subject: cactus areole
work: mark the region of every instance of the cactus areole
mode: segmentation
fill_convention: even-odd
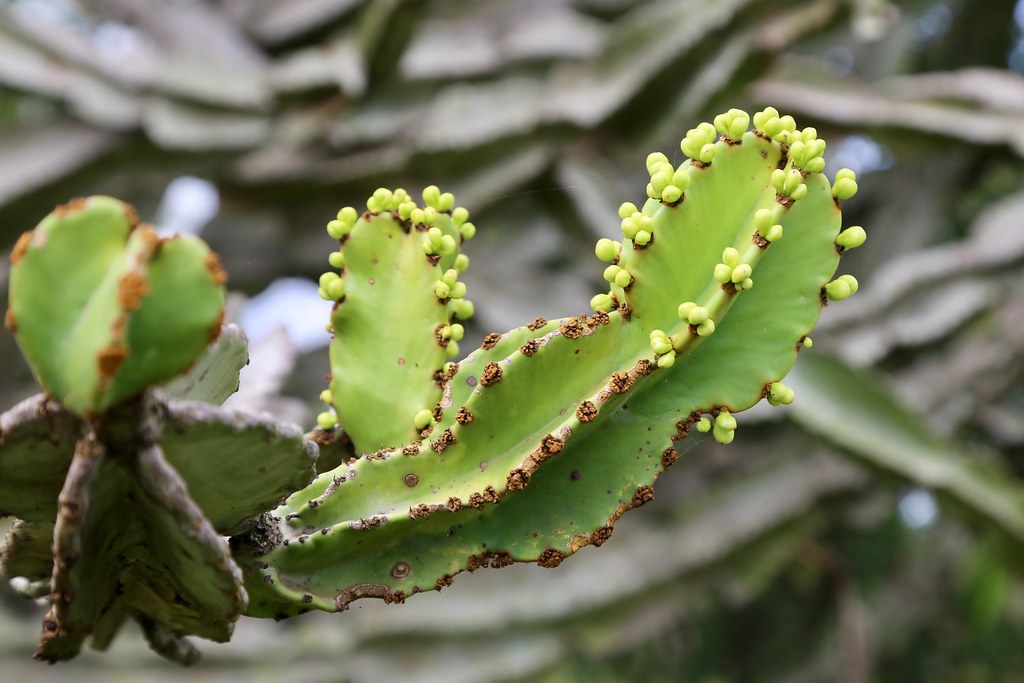
[[[337,245],[319,282],[320,296],[331,302],[330,380],[312,438],[213,408],[183,407],[147,390],[189,368],[220,328],[224,275],[215,256],[197,239],[159,239],[119,201],[98,196],[62,207],[20,240],[13,253],[8,324],[48,396],[9,413],[0,436],[0,478],[25,484],[0,487],[0,513],[20,517],[3,557],[39,582],[47,577],[47,533],[55,539],[49,594],[54,606],[44,625],[41,659],[73,657],[86,635],[102,648],[125,616],[138,618],[154,650],[187,663],[196,655],[185,634],[224,640],[237,614],[282,618],[314,609],[342,611],[360,597],[399,602],[416,593],[445,588],[462,571],[528,561],[551,569],[585,546],[605,544],[622,514],[653,499],[655,480],[678,458],[678,442],[697,431],[728,445],[737,435],[737,414],[763,399],[775,406],[800,400],[783,382],[825,305],[854,295],[859,285],[850,274],[834,278],[842,254],[866,240],[859,225],[841,230],[840,204],[858,190],[853,172],[843,168],[831,182],[823,175],[825,142],[770,107],[752,116],[735,108],[689,130],[681,143],[682,164],[659,152],[648,155],[646,199],[620,205],[621,239],[601,238],[595,248],[606,285],[585,313],[490,334],[462,360],[459,345],[474,309],[461,276],[470,263],[462,247],[477,232],[467,210],[432,185],[419,202],[403,189],[375,191],[362,210],[346,206],[326,226]],[[189,448],[228,451],[241,442],[262,444],[259,456],[274,466],[243,468],[247,503],[224,505],[207,481],[228,468],[187,456]],[[119,526],[100,514],[115,496],[137,496],[141,526]],[[168,540],[167,551],[137,554],[132,544],[141,527]],[[59,425],[71,433],[41,451],[31,444],[44,426]],[[313,479],[310,470],[318,445],[330,466]],[[106,550],[92,541],[114,534],[126,539]],[[104,573],[75,561],[79,556],[116,568]],[[205,583],[197,590],[173,579],[194,575]],[[223,396],[223,387],[198,387],[199,396]],[[44,463],[50,478],[35,476],[32,463]],[[230,554],[214,529],[231,535]],[[121,600],[118,581],[134,601]]]

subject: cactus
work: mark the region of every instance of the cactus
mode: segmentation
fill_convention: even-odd
[[[11,255],[10,304],[6,321],[43,389],[60,403],[79,415],[99,412],[185,370],[220,332],[226,276],[216,256],[199,239],[182,237],[161,240],[151,228],[139,225],[134,209],[109,197],[92,197],[60,207],[19,240]]]
[[[117,200],[93,197],[58,211],[20,241],[13,258],[10,325],[48,395],[31,399],[0,418],[0,513],[19,518],[4,545],[2,570],[35,596],[48,589],[51,603],[38,656],[52,661],[73,656],[87,635],[102,649],[128,616],[137,619],[154,651],[189,664],[197,656],[185,634],[225,640],[237,615],[285,617],[312,609],[339,611],[361,597],[394,601],[447,586],[459,572],[529,561],[553,568],[586,545],[603,545],[624,513],[653,499],[655,480],[678,458],[677,443],[696,430],[728,445],[736,436],[737,414],[760,401],[788,405],[796,395],[782,380],[805,347],[822,306],[855,294],[858,282],[848,274],[832,280],[842,253],[865,242],[857,225],[840,232],[840,203],[856,192],[856,178],[844,168],[832,184],[823,176],[825,142],[770,107],[752,117],[733,109],[689,131],[679,146],[686,158],[676,166],[661,152],[647,156],[647,201],[619,207],[622,240],[601,239],[595,248],[608,289],[593,296],[591,312],[487,335],[481,346],[456,364],[463,321],[474,312],[459,277],[469,264],[460,246],[476,232],[466,210],[431,185],[418,206],[404,190],[377,190],[361,212],[348,206],[327,224],[327,233],[339,243],[320,282],[320,295],[332,302],[329,386],[320,397],[328,405],[312,434],[215,407],[235,388],[245,356],[241,335],[227,334],[196,361],[220,315],[219,267],[204,246],[191,240],[156,241]],[[64,268],[71,273],[57,302],[39,294]],[[182,270],[181,295],[174,294],[166,264]],[[68,235],[81,233],[84,245],[69,262]],[[331,469],[312,479],[312,462],[320,452]],[[183,314],[168,304],[179,300],[195,306]]]
[[[468,258],[459,252],[461,243],[476,231],[464,208],[454,208],[454,197],[431,185],[423,193],[425,207],[418,207],[404,190],[379,190],[367,201],[367,211],[361,215],[352,207],[343,208],[328,225],[328,232],[343,247],[328,258],[333,269],[320,278],[320,296],[336,302],[329,327],[335,332],[330,348],[332,382],[324,397],[337,414],[325,413],[319,419],[320,427],[331,427],[339,418],[356,447],[363,453],[410,442],[431,423],[431,413],[441,394],[441,377],[446,360],[457,355],[464,328],[452,319],[469,317],[473,306],[465,298],[466,286],[457,279],[468,264]]]
[[[342,244],[330,263],[343,270],[321,278],[322,295],[338,302],[332,315],[332,387],[323,397],[335,410],[320,425],[341,424],[365,455],[320,476],[266,518],[258,532],[237,540],[237,558],[247,574],[251,615],[283,617],[315,608],[337,612],[363,596],[398,602],[417,592],[443,588],[461,571],[529,561],[551,568],[584,546],[604,544],[622,513],[652,500],[654,480],[678,458],[677,443],[696,428],[724,444],[734,440],[737,414],[764,398],[774,405],[792,403],[794,392],[781,382],[803,347],[823,305],[856,292],[856,280],[847,274],[831,282],[843,251],[863,243],[860,227],[840,233],[840,202],[856,192],[854,175],[844,168],[833,185],[823,176],[825,144],[810,127],[799,131],[793,119],[769,108],[753,116],[734,109],[689,131],[680,145],[686,159],[675,166],[660,152],[647,157],[648,197],[641,209],[627,201],[620,208],[622,240],[600,239],[595,249],[609,290],[592,298],[593,313],[548,322],[541,320],[503,334],[493,334],[457,365],[441,365],[444,331],[452,328],[444,304],[446,266],[459,242],[445,216],[454,203],[429,188],[423,209],[409,202],[404,191],[377,190],[362,214],[348,207],[327,228]],[[409,301],[396,315],[383,312],[383,301]],[[425,248],[417,254],[409,245],[416,236]],[[413,387],[407,395],[400,383],[407,376]],[[395,424],[375,425],[383,414]],[[453,211],[451,224],[465,219]]]
[[[310,481],[317,450],[297,429],[185,399],[220,402],[237,388],[238,372],[247,359],[244,336],[233,326],[201,356],[222,328],[224,274],[215,255],[195,238],[159,239],[151,228],[139,224],[133,209],[112,198],[94,197],[64,205],[23,236],[12,254],[9,316],[6,320],[46,394],[29,399],[0,417],[0,514],[18,518],[5,542],[0,569],[8,577],[22,577],[27,595],[48,594],[52,609],[44,618],[37,658],[52,662],[73,657],[89,635],[95,648],[104,649],[128,616],[136,619],[156,651],[190,664],[198,653],[182,636],[191,634],[226,641],[248,600],[224,534],[246,530],[251,519]],[[232,495],[224,495],[224,483],[231,481]],[[172,379],[161,391],[154,385]]]

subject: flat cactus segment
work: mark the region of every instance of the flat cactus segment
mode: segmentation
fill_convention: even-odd
[[[503,334],[493,333],[486,336],[481,347],[473,351],[459,362],[455,374],[445,382],[444,392],[438,406],[441,410],[442,416],[435,429],[439,432],[456,424],[456,416],[460,408],[464,406],[479,383],[479,379],[488,363],[503,361],[517,351],[524,353],[532,353],[540,346],[537,340],[557,330],[562,323],[561,320],[548,321],[538,318],[528,324],[513,329]]]
[[[726,444],[736,436],[737,414],[766,397],[779,405],[793,400],[793,392],[781,384],[816,321],[839,262],[840,197],[821,173],[823,145],[811,128],[798,132],[791,118],[763,112],[754,118],[758,132],[744,132],[749,118],[737,109],[716,120],[722,140],[709,123],[690,131],[683,150],[695,160],[672,168],[663,154],[649,156],[650,199],[642,212],[629,203],[620,208],[624,240],[597,244],[611,292],[594,298],[595,316],[556,320],[557,329],[533,336],[522,330],[494,337],[457,369],[430,421],[440,420],[419,443],[376,453],[322,477],[269,518],[284,540],[274,550],[242,552],[240,561],[249,572],[250,614],[282,616],[310,608],[341,610],[362,596],[400,602],[413,593],[447,586],[457,572],[527,560],[551,568],[582,547],[605,543],[620,515],[653,499],[655,479],[680,455],[675,445],[695,428]]]
[[[178,634],[193,634],[219,641],[228,640],[235,620],[246,605],[246,596],[224,540],[218,536],[189,497],[185,485],[154,446],[142,446],[131,456],[108,450],[94,435],[80,438],[61,499],[54,546],[56,561],[52,585],[52,608],[45,619],[37,658],[49,661],[67,660],[76,654],[85,638],[99,629],[107,642],[124,614],[159,624]]]
[[[780,146],[748,132],[739,144],[717,143],[713,162],[708,166],[694,166],[685,160],[679,168],[690,180],[679,202],[671,205],[649,198],[640,213],[650,217],[651,242],[641,248],[634,240],[626,237],[617,265],[633,275],[634,281],[626,292],[622,286],[611,287],[619,299],[629,304],[637,318],[649,331],[673,322],[670,315],[667,321],[665,315],[685,300],[699,302],[719,286],[706,268],[693,268],[694,263],[719,263],[727,246],[741,251],[750,246],[756,228],[752,222],[757,209],[770,209],[776,205],[776,192],[770,183],[772,173],[778,166],[781,156]],[[632,234],[627,218],[622,221],[626,235]]]
[[[446,322],[445,306],[432,292],[437,275],[424,253],[416,234],[409,235],[390,214],[359,220],[345,241],[344,299],[331,316],[335,335],[330,349],[334,406],[341,424],[360,450],[365,452],[411,440],[415,435],[413,416],[433,401],[440,390],[433,378],[433,373],[444,361],[443,350],[433,342],[436,327]],[[385,392],[382,387],[403,387],[403,391]]]
[[[517,348],[506,358],[487,363],[471,383],[474,387],[463,405],[449,408],[456,415],[453,427],[432,431],[414,454],[406,449],[375,453],[331,475],[339,479],[316,499],[293,498],[280,514],[301,513],[294,522],[295,528],[321,528],[345,520],[357,524],[366,519],[403,523],[415,516],[454,505],[453,498],[465,506],[496,502],[509,489],[525,486],[534,470],[562,449],[564,442],[586,426],[576,415],[582,399],[598,402],[611,381],[610,369],[628,372],[635,361],[626,354],[638,348],[623,343],[623,322],[617,313],[594,322],[574,318],[555,321],[561,325],[538,340],[537,349],[525,354]]]
[[[186,372],[176,377],[161,388],[167,399],[177,401],[198,401],[214,405],[220,405],[238,389],[239,374],[249,361],[247,338],[241,328],[232,323],[223,326],[218,337]]]
[[[297,426],[281,423],[268,418],[252,416],[199,402],[172,402],[166,406],[163,430],[160,441],[167,462],[179,472],[187,485],[190,496],[201,509],[214,528],[223,533],[235,531],[248,519],[278,506],[291,493],[309,484],[315,473],[317,446],[306,438]]]
[[[75,327],[82,309],[89,301],[95,290],[107,276],[110,265],[117,259],[138,219],[126,204],[109,197],[89,197],[60,207],[43,219],[35,229],[23,235],[12,252],[9,292],[11,316],[15,335],[40,384],[52,394],[62,396],[70,390],[63,365],[68,354],[68,333]]]
[[[148,293],[143,298],[140,306],[128,320],[127,338],[128,354],[111,381],[106,407],[147,387],[173,377],[189,367],[220,333],[225,297],[223,286],[226,278],[217,258],[201,240],[187,235],[162,241],[148,269]]]
[[[23,237],[11,258],[9,325],[44,390],[79,415],[98,412],[186,369],[219,330],[223,306],[223,273],[216,258],[202,242],[192,237],[161,239],[148,227],[138,227],[133,208],[109,197],[91,197],[59,208]]]
[[[57,500],[72,459],[75,443],[84,427],[80,419],[66,411],[45,395],[39,394],[22,402],[0,415],[0,516],[13,516],[31,522],[53,522],[57,514]]]
[[[0,575],[9,579],[21,577],[31,582],[48,581],[52,573],[53,562],[51,548],[54,536],[54,526],[52,522],[27,522],[23,520],[16,520],[10,529],[0,551]]]
[[[452,324],[448,303],[454,287],[444,281],[446,271],[441,267],[457,248],[456,239],[435,225],[426,231],[393,213],[367,214],[357,218],[343,239],[344,264],[340,281],[335,278],[326,284],[342,283],[343,291],[330,319],[334,333],[330,348],[333,403],[338,420],[361,453],[401,445],[416,438],[418,431],[414,418],[423,410],[432,410],[442,391],[437,376],[448,358],[445,347],[458,341],[441,338],[439,331]],[[431,247],[430,229],[447,238],[444,247]],[[439,253],[427,254],[431,248]]]

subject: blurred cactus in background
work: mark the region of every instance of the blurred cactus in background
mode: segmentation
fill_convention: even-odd
[[[507,355],[529,340],[536,317],[606,307],[622,286],[601,277],[587,254],[615,258],[615,242],[642,242],[651,231],[626,216],[626,238],[610,219],[626,197],[645,215],[637,190],[647,184],[662,199],[673,180],[638,163],[637,151],[664,149],[675,174],[680,132],[733,106],[756,112],[771,102],[829,141],[826,172],[838,194],[858,185],[857,197],[844,208],[844,249],[861,241],[858,224],[870,227],[870,239],[843,259],[843,271],[863,286],[843,305],[825,307],[815,334],[785,383],[767,388],[767,402],[786,405],[773,411],[759,406],[736,418],[742,424],[727,450],[714,437],[728,439],[730,417],[703,415],[679,450],[678,464],[658,479],[657,499],[625,517],[600,551],[587,551],[551,570],[522,565],[462,575],[445,591],[419,595],[400,608],[359,600],[344,616],[312,614],[281,624],[240,620],[229,645],[203,647],[208,675],[235,678],[265,672],[267,660],[288,661],[289,673],[314,680],[1002,681],[1020,670],[1023,16],[1016,0],[282,0],[142,3],[139,0],[15,0],[0,6],[0,236],[10,250],[23,230],[70,196],[123,196],[165,230],[196,232],[220,255],[232,288],[226,316],[247,330],[252,361],[233,396],[246,348],[231,331],[217,341],[227,365],[204,354],[190,372],[154,391],[150,406],[173,406],[182,397],[225,407],[189,405],[191,431],[202,425],[215,453],[222,438],[240,439],[239,413],[273,413],[257,421],[275,433],[283,419],[311,425],[322,408],[314,400],[331,372],[323,327],[333,317],[317,293],[325,253],[340,251],[320,227],[343,199],[368,195],[380,185],[413,189],[436,183],[473,210],[467,221],[482,228],[455,261],[430,282],[465,284],[469,296],[436,307],[433,327],[448,346],[425,349],[431,367],[443,367],[483,343],[488,332],[519,329],[492,352]],[[102,658],[87,653],[57,670],[41,669],[25,659],[44,609],[0,586],[0,641],[6,674],[108,681],[126,662],[173,681],[176,672],[159,669],[130,628]],[[72,434],[24,457],[50,465],[0,472],[0,484],[37,492],[31,479],[7,479],[13,471],[42,480],[50,502],[29,524],[50,523],[82,421],[25,403],[25,430],[4,432],[34,442],[35,433]],[[176,430],[165,426],[159,441],[165,458],[187,484],[189,498],[232,525],[277,499],[243,510],[214,511],[209,503],[225,499],[211,482],[264,480],[240,475],[245,465],[230,457],[212,477],[174,458]],[[22,577],[49,575],[52,532],[17,523],[4,561],[18,566]],[[9,408],[38,390],[10,335],[0,334],[0,408]],[[425,429],[428,448],[446,429],[456,429],[450,409],[437,418],[437,384],[423,383],[400,409]],[[354,454],[335,429],[318,429],[318,472],[339,466]],[[192,652],[142,618],[143,635],[179,659]],[[644,341],[654,358],[678,333],[661,322]],[[359,270],[331,261],[333,288],[348,289]],[[360,407],[337,405],[331,391],[325,426]],[[366,316],[343,302],[334,314],[341,326]],[[859,287],[835,277],[825,294],[839,298]],[[753,269],[736,305],[766,284]],[[475,350],[479,366],[459,364],[465,378],[496,360]],[[644,380],[682,371],[683,353]],[[290,427],[296,465],[304,456],[302,432]],[[722,278],[734,275],[723,250],[714,257]],[[47,591],[34,581],[15,581],[25,593]],[[0,259],[0,282],[9,283],[8,259]],[[412,440],[400,434],[366,450]],[[649,249],[626,253],[659,254],[658,230]],[[687,147],[700,156],[700,130]]]

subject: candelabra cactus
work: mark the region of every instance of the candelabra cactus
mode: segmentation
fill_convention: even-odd
[[[37,658],[52,661],[73,657],[89,634],[95,647],[104,648],[127,616],[137,618],[152,645],[170,657],[191,661],[197,653],[180,637],[191,633],[223,642],[247,603],[240,573],[222,536],[309,481],[316,448],[303,440],[302,432],[181,399],[222,400],[236,386],[238,369],[245,358],[243,338],[231,329],[188,374],[160,396],[148,389],[187,370],[221,331],[225,275],[216,256],[199,240],[187,237],[162,238],[137,220],[131,207],[108,197],[94,197],[62,206],[20,239],[11,256],[10,305],[6,321],[45,392],[0,416],[0,514],[18,517],[3,547],[2,572],[28,581],[27,593],[48,596],[52,606],[45,618]],[[258,468],[246,460],[260,457]]]
[[[259,543],[239,543],[237,557],[248,572],[249,614],[280,617],[311,609],[342,610],[359,597],[377,597],[393,603],[420,591],[443,588],[460,571],[524,561],[551,567],[586,545],[602,545],[623,513],[652,499],[654,481],[678,456],[674,445],[695,427],[728,444],[735,437],[736,414],[764,398],[774,405],[792,402],[794,393],[782,383],[827,299],[841,299],[856,291],[856,281],[847,274],[830,283],[842,252],[864,241],[860,227],[841,232],[839,203],[857,190],[852,173],[841,170],[833,187],[823,175],[825,144],[811,128],[797,130],[794,120],[770,108],[755,115],[753,131],[747,114],[734,109],[689,131],[680,146],[687,159],[675,166],[660,152],[648,156],[648,199],[641,208],[627,201],[619,209],[623,240],[601,239],[595,249],[610,289],[592,298],[593,312],[491,335],[461,363],[441,366],[452,304],[445,300],[455,277],[439,253],[455,261],[465,214],[432,187],[425,194],[426,208],[415,208],[404,191],[377,190],[363,213],[347,207],[327,229],[342,245],[330,263],[344,268],[321,279],[324,297],[337,301],[332,318],[332,388],[324,394],[345,430],[357,423],[362,458],[325,473],[265,518]],[[403,402],[401,386],[355,379],[405,375],[417,389]],[[410,302],[396,314],[381,314],[384,301]],[[377,425],[379,404],[398,424]],[[380,282],[390,273],[394,281],[384,291]]]
[[[416,592],[444,588],[459,571],[533,561],[548,568],[587,545],[603,545],[623,513],[654,498],[654,480],[678,458],[677,443],[693,431],[708,432],[725,445],[736,437],[736,414],[765,398],[773,406],[793,402],[795,393],[782,382],[826,303],[856,293],[857,281],[847,274],[832,280],[842,254],[865,241],[858,226],[840,232],[840,202],[856,193],[856,178],[840,170],[833,185],[823,176],[825,142],[770,107],[752,117],[736,109],[688,131],[678,166],[664,154],[650,154],[647,201],[620,206],[622,240],[600,239],[595,250],[608,288],[591,299],[592,312],[487,335],[482,345],[456,364],[463,325],[473,315],[460,276],[469,264],[461,244],[475,234],[467,211],[430,186],[417,205],[403,189],[375,191],[363,210],[346,207],[326,227],[339,246],[320,281],[320,295],[333,303],[330,386],[320,397],[328,406],[312,439],[331,450],[331,461],[348,460],[310,480],[316,446],[293,430],[162,397],[145,389],[190,365],[220,313],[216,262],[196,245],[209,282],[184,280],[185,298],[206,312],[184,315],[176,348],[161,362],[163,338],[143,321],[151,297],[154,302],[168,300],[158,277],[140,289],[139,301],[115,295],[130,274],[155,272],[149,256],[161,250],[134,236],[119,203],[90,199],[83,211],[100,211],[118,238],[96,239],[111,266],[90,266],[96,294],[78,299],[108,303],[70,315],[37,292],[58,271],[33,250],[55,249],[60,231],[50,228],[24,240],[18,250],[11,290],[14,329],[48,394],[73,415],[45,397],[5,414],[0,434],[0,514],[19,516],[2,557],[6,570],[38,581],[46,578],[58,637],[44,633],[41,655],[52,660],[73,655],[86,633],[102,646],[127,614],[139,619],[163,655],[188,660],[192,653],[181,637],[190,633],[223,640],[241,610],[252,616],[283,617],[313,609],[339,611],[363,596],[399,602]],[[137,506],[146,524],[134,526],[174,541],[159,551],[127,553],[123,543],[103,544],[120,527],[114,500],[144,498]],[[46,325],[63,325],[88,350],[89,360],[71,359],[61,336]],[[223,389],[177,380],[178,391],[223,400]],[[264,445],[239,475],[235,453],[243,442]],[[75,598],[75,588],[103,586],[107,592],[84,601]],[[360,458],[336,458],[347,434]],[[117,569],[82,572],[81,556]],[[210,483],[230,478],[244,493],[222,491]],[[232,535],[232,560],[213,530]],[[214,447],[228,455],[218,466],[205,456]],[[118,344],[120,362],[113,367],[102,360]],[[63,436],[40,446],[38,435],[47,430]],[[55,564],[41,539],[54,538]],[[109,512],[83,515],[75,505]],[[169,325],[177,310],[161,309]]]
[[[19,240],[11,255],[10,302],[6,321],[42,387],[65,407],[80,415],[98,413],[154,384],[170,379],[189,366],[220,330],[226,276],[215,254],[195,238],[160,239],[150,227],[140,226],[132,208],[108,197],[94,197],[62,206]]]

